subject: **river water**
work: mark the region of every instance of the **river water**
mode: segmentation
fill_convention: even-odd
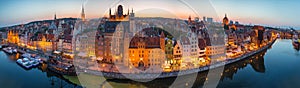
[[[300,52],[294,49],[292,45],[291,40],[286,40],[278,39],[269,49],[243,60],[225,66],[223,73],[217,87],[222,88],[300,88]],[[81,87],[77,77],[71,77],[61,76],[52,72],[51,72],[46,69],[47,65],[45,63],[37,68],[26,70],[21,67],[15,63],[16,58],[18,58],[18,55],[8,55],[0,50],[0,82],[1,88],[60,88],[60,87],[67,88],[79,88]],[[166,79],[160,79],[144,83],[127,80],[115,80],[111,79],[104,83],[99,83],[109,85],[112,87],[128,88],[128,87],[132,88],[147,87],[153,88],[162,87],[168,87],[174,82],[175,78],[170,78]],[[206,80],[211,78],[206,77],[208,72],[202,72],[198,73],[197,77],[194,83],[193,82],[193,87],[202,87]],[[184,83],[185,82],[177,84],[179,86],[188,84]],[[188,75],[185,80],[189,80]]]

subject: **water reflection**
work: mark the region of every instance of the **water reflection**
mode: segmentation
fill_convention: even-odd
[[[300,49],[300,47],[295,47],[294,45],[294,48],[298,53]]]
[[[244,60],[240,61],[239,62],[228,65],[225,66],[223,74],[221,78],[221,80],[224,80],[226,78],[233,79],[234,73],[235,75],[238,71],[239,70],[245,68],[249,63],[251,66],[256,72],[263,73],[266,71],[264,63],[264,56],[266,52],[267,51],[262,51],[262,52],[255,55]]]
[[[264,62],[264,56],[266,52],[267,51],[262,51],[262,52],[243,60],[225,66],[223,73],[221,77],[221,81],[228,79],[232,80],[235,74],[240,70],[244,68],[248,65],[252,65],[251,66],[255,71],[260,73],[264,73],[266,70]],[[106,83],[105,80],[102,84],[101,82],[102,85],[109,84],[113,87],[120,87],[125,88],[123,87],[139,88],[148,87],[152,88],[163,87],[168,87],[173,84],[173,83],[176,78],[168,78],[166,79],[158,79],[148,82],[139,82],[128,80],[126,80],[108,79]],[[48,87],[62,87],[67,88],[72,87],[70,88],[77,87],[81,87],[77,85],[64,78],[64,77],[60,75],[50,71],[47,68],[47,64],[43,64],[34,69],[30,69],[33,70],[39,70],[34,74],[46,74],[47,77],[44,78],[39,80],[48,80],[49,84]],[[193,85],[193,87],[201,87],[203,86],[205,81],[209,79],[210,78],[207,78],[208,71],[206,71],[198,73],[196,80],[194,84],[188,84],[189,79],[193,79],[188,75],[184,76],[180,76],[185,79],[180,81],[176,86],[185,87],[183,86]],[[14,55],[6,55],[10,58],[7,60],[12,62],[10,63],[14,63],[14,67],[15,66],[21,67],[17,65],[16,66],[15,62],[20,56],[20,54],[16,54]],[[31,76],[35,76],[33,73]],[[25,71],[29,71],[31,70],[27,70]],[[21,73],[20,78],[22,74],[23,73]],[[1,53],[4,54],[6,53]]]
[[[9,59],[13,62],[15,62],[18,58],[19,60],[20,54],[19,53],[15,54],[9,54],[3,53],[7,55],[8,55]]]
[[[80,88],[82,87],[75,84],[74,84],[68,80],[63,77],[63,76],[53,72],[47,69],[47,64],[44,63],[35,68],[29,69],[27,69],[23,68],[16,63],[16,60],[20,58],[21,58],[21,54],[17,53],[18,54],[7,54],[1,51],[0,52],[1,61],[0,70],[1,70],[0,77],[0,85],[8,84],[9,82],[4,80],[12,80],[17,81],[17,82],[13,84],[17,84],[21,87],[18,88],[42,88],[40,87],[47,88]],[[1,88],[14,88],[14,85],[4,85],[6,86],[1,86]],[[19,75],[11,75],[8,73],[16,73]]]
[[[266,51],[267,50],[263,51],[250,57],[232,64],[226,65],[224,69],[223,74],[219,74],[221,75],[221,81],[222,81],[227,78],[231,79],[232,80],[235,74],[240,70],[244,68],[248,65],[252,65],[251,66],[255,71],[260,73],[264,73],[266,70],[264,62],[264,56],[266,52]],[[159,86],[160,87],[169,87],[173,83],[176,78],[168,78],[166,79],[158,79],[148,82],[139,82],[128,80],[124,80],[110,79],[106,80],[109,81],[106,83],[108,83],[114,87],[118,87],[122,86],[122,88],[125,87],[135,88],[138,87],[146,87],[155,88]],[[203,86],[205,81],[210,79],[208,78],[207,77],[208,71],[204,71],[206,72],[202,72],[198,73],[198,75],[194,84],[193,85],[193,87],[201,87]],[[181,80],[179,84],[175,84],[179,86],[186,85],[191,85],[193,84],[187,84],[189,80],[190,75],[185,75],[187,76],[180,76],[184,78],[184,80]]]

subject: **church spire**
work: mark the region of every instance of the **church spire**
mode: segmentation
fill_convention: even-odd
[[[109,8],[109,17],[111,17],[111,8]]]
[[[82,4],[82,8],[81,17],[82,21],[85,21],[85,15],[84,10],[84,6]]]
[[[130,11],[128,7],[128,12],[127,14],[128,16]]]
[[[188,22],[190,23],[192,20],[191,21],[191,16],[189,14]]]
[[[58,19],[56,17],[56,12],[54,15],[54,20]]]

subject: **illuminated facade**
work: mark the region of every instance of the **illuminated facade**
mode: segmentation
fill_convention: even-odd
[[[255,38],[257,38],[255,40],[257,41],[255,42],[258,47],[260,47],[260,46],[262,43],[264,39],[264,34],[265,28],[262,26],[254,26],[253,29],[254,30],[256,34]]]
[[[22,36],[20,36],[20,45],[24,47],[28,44],[29,38],[28,37],[28,33],[24,33],[26,34]]]
[[[182,57],[182,62],[185,63],[190,63],[197,62],[198,56],[199,58],[198,43],[198,39],[195,33],[191,32],[189,32],[188,31],[187,36],[182,37],[181,40],[181,44],[183,48]]]
[[[82,9],[81,16],[82,21],[86,21],[85,16],[84,7],[82,5]]]
[[[180,65],[182,56],[182,46],[179,40],[178,39],[175,43],[175,45],[173,49],[173,60],[174,58],[173,63],[173,64]]]
[[[119,5],[116,10],[114,15],[113,16],[110,8],[109,12],[109,16],[105,22],[103,26],[103,32],[102,32],[97,35],[103,35],[103,37],[99,37],[102,39],[96,41],[96,45],[97,44],[99,43],[105,47],[101,48],[97,47],[98,48],[104,53],[100,54],[97,51],[97,57],[103,57],[103,59],[102,61],[110,63],[118,64],[122,64],[127,66],[129,65],[128,60],[128,45],[130,41],[129,39],[130,35],[132,37],[133,35],[131,30],[130,29],[130,24],[131,22],[129,18],[129,9],[127,14],[123,14],[123,6],[121,5]],[[132,16],[134,16],[133,10],[132,12]]]
[[[199,55],[198,60],[201,60],[206,59],[206,53],[205,55],[206,49],[206,41],[202,38],[198,38],[198,50],[197,48]]]
[[[133,66],[138,67],[145,67],[156,66],[161,67],[165,60],[165,37],[163,31],[160,35],[156,35],[159,34],[152,29],[153,28],[149,28],[147,29],[143,29],[143,31],[134,36],[130,42],[129,51],[129,60]]]
[[[51,35],[41,35],[42,37],[43,38],[39,39],[38,44],[38,48],[42,49],[44,51],[52,51],[53,49],[52,43],[52,39],[51,37],[50,39]],[[46,38],[47,37],[49,38]]]
[[[173,40],[169,39],[167,41],[166,39],[165,49],[166,47],[165,51],[167,60],[167,63],[171,63],[171,62],[173,59]]]
[[[18,31],[13,30],[9,30],[8,34],[7,35],[7,40],[9,43],[18,44],[19,42],[19,36]]]
[[[218,46],[207,46],[206,49],[206,55],[211,56],[220,54],[224,54],[225,47],[223,46],[225,45],[222,45]]]
[[[79,55],[85,57],[91,57],[95,56],[95,40],[96,32],[92,31],[91,32],[85,33],[81,35],[77,35],[76,44],[76,51],[79,51]]]

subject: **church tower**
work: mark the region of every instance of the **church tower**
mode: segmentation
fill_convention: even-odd
[[[163,30],[160,35],[160,46],[163,51],[165,51],[165,36]]]
[[[229,19],[227,18],[227,14],[225,14],[225,17],[223,19],[223,25],[225,30],[229,30]]]
[[[54,19],[56,22],[57,16],[56,18],[56,14],[55,12]]]
[[[81,17],[82,21],[85,21],[85,17],[84,8],[82,4],[82,8]]]
[[[229,23],[229,19],[227,18],[227,14],[225,14],[225,17],[223,19],[223,23],[224,25],[228,25]]]
[[[112,14],[111,13],[111,7],[109,10],[109,18],[110,18]]]
[[[130,14],[130,17],[134,17],[135,15],[133,11],[133,7]]]
[[[191,21],[191,16],[189,16],[188,21],[188,23],[191,23],[192,19]]]

